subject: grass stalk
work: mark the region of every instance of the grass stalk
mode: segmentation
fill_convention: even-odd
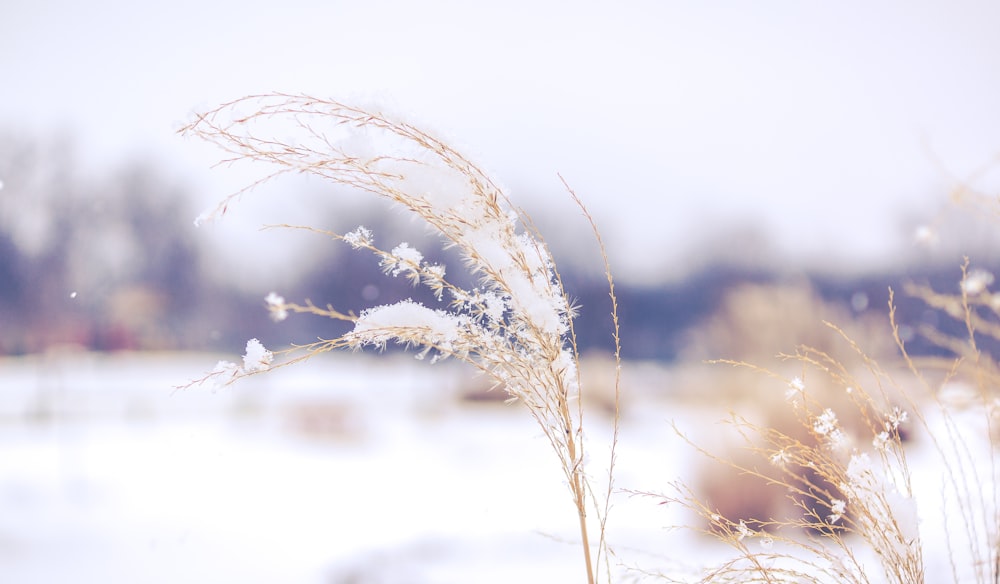
[[[441,236],[443,246],[458,249],[467,270],[480,278],[477,286],[461,288],[446,277],[445,266],[425,262],[423,254],[404,242],[391,249],[377,245],[374,234],[363,225],[345,234],[314,226],[279,226],[315,232],[376,255],[386,273],[429,288],[448,308],[432,308],[411,300],[346,312],[328,306],[290,302],[274,293],[267,298],[268,307],[276,321],[301,312],[351,323],[354,329],[340,337],[270,352],[254,340],[248,344],[243,366],[223,361],[199,382],[231,383],[241,378],[302,361],[320,353],[341,348],[386,347],[390,342],[405,345],[436,361],[451,357],[468,363],[487,374],[514,400],[522,403],[541,428],[562,467],[578,519],[588,584],[595,584],[597,563],[609,563],[604,534],[612,484],[613,461],[603,505],[593,490],[585,464],[585,442],[579,357],[572,325],[577,309],[570,303],[552,255],[528,216],[512,205],[506,193],[476,164],[441,140],[405,122],[336,101],[302,95],[268,94],[240,98],[197,116],[181,133],[209,141],[227,154],[221,165],[247,162],[270,167],[271,173],[225,198],[199,218],[199,223],[223,217],[235,201],[257,186],[287,174],[314,174],[344,188],[366,192],[411,211]],[[616,368],[620,368],[620,343],[613,280],[607,268],[613,315]],[[567,189],[594,230],[606,269],[607,255],[592,218],[567,184]],[[598,555],[594,557],[588,516],[592,510],[598,519]],[[618,437],[616,415],[614,444]]]

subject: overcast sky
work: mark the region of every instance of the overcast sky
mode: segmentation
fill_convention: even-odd
[[[619,271],[627,277],[658,274],[690,257],[691,242],[714,240],[740,224],[799,257],[879,258],[896,253],[904,243],[903,218],[927,212],[946,198],[952,174],[964,177],[1000,153],[1000,3],[988,0],[803,2],[755,1],[490,2],[177,0],[161,3],[126,1],[6,0],[0,10],[0,124],[31,132],[70,131],[94,165],[110,164],[124,156],[150,155],[221,197],[231,185],[223,170],[209,171],[210,151],[173,134],[191,113],[246,94],[267,91],[303,92],[374,104],[403,114],[463,147],[509,187],[516,202],[571,213],[555,173],[562,173],[597,215]]]

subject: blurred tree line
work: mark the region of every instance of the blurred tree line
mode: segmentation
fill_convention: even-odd
[[[240,351],[248,338],[257,337],[272,347],[340,334],[345,324],[302,316],[278,324],[270,321],[262,299],[273,289],[296,301],[309,299],[356,311],[375,304],[389,303],[410,296],[428,303],[435,302],[424,290],[384,276],[375,258],[314,234],[304,234],[317,239],[307,254],[289,253],[303,268],[298,277],[249,287],[234,266],[218,265],[218,257],[210,261],[205,239],[192,222],[199,211],[220,197],[191,191],[190,187],[146,160],[129,161],[97,177],[82,170],[72,141],[68,138],[32,139],[0,130],[0,354],[27,354],[69,346],[91,350],[203,350]],[[399,216],[371,210],[351,219],[370,226],[387,239],[401,228],[420,238]],[[319,201],[314,224],[333,210]],[[265,246],[269,233],[258,235]],[[439,246],[424,245],[428,252]]]
[[[192,222],[198,210],[218,198],[192,192],[190,187],[146,161],[131,161],[96,177],[81,171],[70,139],[29,139],[9,133],[0,136],[0,354],[36,353],[67,345],[93,350],[215,350],[239,353],[248,338],[257,337],[270,348],[340,335],[346,324],[298,314],[281,323],[270,322],[262,299],[273,289],[293,301],[309,300],[351,311],[412,297],[433,307],[437,302],[423,289],[383,275],[375,258],[319,236],[310,254],[293,256],[304,268],[291,280],[251,286],[237,286],[225,278],[225,266],[207,265],[204,244]],[[667,287],[631,287],[619,282],[617,290],[626,358],[669,360],[684,354],[691,341],[689,331],[723,306],[727,293],[740,284],[773,282],[788,276],[722,262]],[[857,308],[859,293],[865,300],[864,310],[884,319],[889,285],[900,291],[904,280],[917,279],[939,286],[954,286],[958,274],[955,265],[915,272],[912,268],[893,273],[851,279],[796,275],[825,302]],[[575,325],[580,350],[610,349],[610,304],[604,275],[576,268],[561,275],[583,313]],[[461,278],[460,262],[394,214],[366,207],[347,229],[362,223],[374,230],[381,246],[393,246],[400,230],[432,261],[441,261],[449,267],[449,278]],[[918,321],[933,312],[901,297],[900,318]],[[335,211],[319,207],[318,218]]]
[[[140,162],[130,163],[105,176],[87,176],[79,167],[72,142],[65,138],[30,140],[6,133],[0,137],[0,261],[0,353],[38,352],[58,345],[71,344],[102,350],[175,347],[186,343],[184,328],[193,319],[206,291],[198,281],[199,256],[190,238],[184,238],[178,228],[189,214],[182,186],[159,175],[153,167]]]

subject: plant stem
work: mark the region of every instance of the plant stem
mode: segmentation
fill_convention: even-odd
[[[586,518],[586,509],[583,489],[579,473],[574,476],[574,493],[577,500],[578,515],[579,517],[582,542],[587,573],[587,580],[588,584],[595,584],[592,564]]]
[[[588,530],[586,518],[586,489],[580,466],[582,462],[582,455],[578,460],[576,444],[572,433],[568,433],[566,444],[570,461],[574,461],[571,471],[572,490],[580,524],[581,537],[587,574],[587,584],[595,584],[590,548]],[[570,417],[568,408],[564,399],[561,407],[567,429],[569,427]]]

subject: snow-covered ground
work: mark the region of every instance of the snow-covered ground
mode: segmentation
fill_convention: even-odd
[[[429,365],[405,356],[336,355],[255,377],[221,390],[174,388],[212,369],[217,355],[103,355],[68,353],[0,361],[0,581],[31,584],[128,582],[355,583],[583,582],[584,578],[574,513],[559,467],[529,415],[517,405],[458,399],[463,392],[483,390],[469,370],[454,362]],[[652,384],[641,384],[625,405],[615,487],[666,492],[670,481],[693,478],[697,455],[675,435],[671,421],[699,436],[711,436],[730,404],[696,408],[653,395]],[[698,563],[721,551],[709,540],[667,528],[690,519],[654,499],[619,495],[614,500],[608,537],[628,566],[656,569],[666,557]],[[932,504],[920,508],[931,573],[950,576],[939,522],[946,510]],[[925,500],[939,496],[941,469],[918,443],[910,467]],[[592,408],[590,462],[597,482],[606,456],[610,419]]]
[[[69,355],[0,360],[0,581],[21,583],[194,582],[439,582],[580,581],[583,575],[573,510],[554,456],[527,413],[515,404],[462,402],[457,395],[469,388],[471,372],[458,364],[426,365],[409,357],[342,355],[248,379],[222,390],[173,388],[212,369],[213,355]],[[668,411],[638,413],[624,439],[642,447],[622,448],[618,482],[652,489],[666,487],[677,461],[660,441],[671,435]],[[616,508],[618,527],[632,539],[649,523],[652,550],[667,519],[664,506],[626,500]],[[607,431],[610,422],[598,416],[595,433]],[[592,457],[599,462],[605,451],[596,447]]]

